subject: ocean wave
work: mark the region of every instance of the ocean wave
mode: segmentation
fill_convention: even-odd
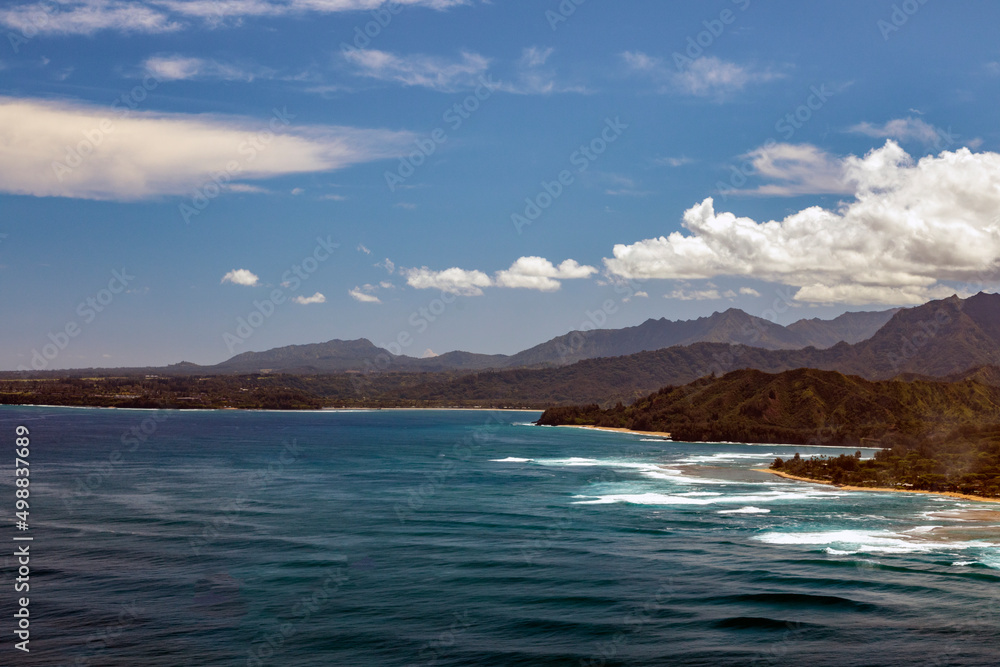
[[[832,497],[830,493],[802,492],[789,492],[773,491],[759,494],[733,495],[719,495],[710,497],[694,496],[687,494],[675,494],[650,492],[629,494],[628,493],[593,496],[574,496],[574,498],[591,498],[587,500],[577,500],[575,504],[607,504],[620,503],[644,505],[690,505],[739,504],[747,506],[752,503],[766,503],[778,501],[797,500],[813,500]]]
[[[771,513],[770,509],[754,507],[755,506],[747,506],[736,509],[724,510],[717,511],[717,514],[762,514]]]
[[[805,546],[825,547],[825,551],[836,555],[864,553],[902,554],[911,553],[926,553],[945,550],[986,549],[998,546],[991,543],[979,541],[957,542],[942,542],[919,539],[918,535],[882,530],[831,530],[814,532],[769,532],[754,536],[755,540],[774,545]]]

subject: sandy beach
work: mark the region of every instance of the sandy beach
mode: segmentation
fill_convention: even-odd
[[[638,431],[624,428],[604,427],[585,425],[560,425],[556,428],[574,428],[594,430],[622,433],[627,433],[636,435],[651,436],[668,439],[671,438],[671,434],[667,432],[660,432]]]
[[[1000,498],[990,498],[952,492],[939,492],[911,489],[903,489],[888,487],[863,487],[847,485],[836,485],[829,481],[819,480],[792,475],[784,472],[771,469],[752,469],[756,471],[773,474],[787,479],[831,486],[840,489],[852,491],[909,493],[943,496],[981,502],[1000,502]]]

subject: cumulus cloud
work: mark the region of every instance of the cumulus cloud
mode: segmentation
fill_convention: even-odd
[[[495,279],[495,285],[502,287],[532,289],[543,291],[555,291],[561,287],[561,280],[586,278],[597,272],[596,268],[589,266],[584,266],[571,259],[566,260],[557,266],[548,260],[538,256],[528,256],[517,259],[509,269],[497,272]]]
[[[401,269],[402,274],[406,277],[408,285],[417,289],[437,289],[443,292],[466,296],[477,296],[483,294],[482,288],[492,286],[492,281],[488,275],[478,270],[469,271],[458,268],[452,268],[441,271],[433,271],[426,267],[419,268]]]
[[[344,52],[344,58],[354,67],[357,74],[375,79],[400,83],[407,86],[418,86],[444,92],[452,92],[461,89],[480,85],[480,78],[487,70],[489,63],[488,59],[476,53],[463,52],[458,60],[451,60],[439,57],[416,54],[404,56],[373,49],[354,49]]]
[[[763,83],[784,77],[780,72],[729,62],[713,56],[705,56],[692,61],[677,64],[639,51],[628,51],[620,54],[628,72],[645,77],[658,86],[659,93],[678,92],[692,96],[721,98],[744,89],[750,84]]]
[[[756,297],[760,297],[762,296],[760,292],[753,288],[747,287],[741,287],[739,290],[739,294],[742,295]]]
[[[566,260],[557,266],[545,258],[532,256],[518,258],[508,269],[496,272],[493,278],[481,271],[475,270],[469,271],[457,268],[452,268],[442,271],[432,271],[426,267],[401,270],[410,286],[419,289],[439,289],[443,291],[466,296],[477,296],[482,294],[482,288],[495,286],[499,287],[529,289],[549,292],[559,290],[562,280],[587,278],[597,272],[597,268],[581,265],[573,259]]]
[[[224,283],[228,282],[233,284],[245,286],[255,286],[259,284],[259,277],[250,271],[245,269],[236,269],[225,274],[219,283]]]
[[[301,296],[297,296],[292,299],[294,303],[302,305],[321,304],[326,302],[326,297],[318,291],[309,297]]]
[[[232,182],[261,179],[290,174],[331,171],[355,164],[398,156],[415,136],[410,133],[334,126],[293,126],[278,116],[262,119],[138,111],[123,114],[106,108],[60,102],[0,97],[0,191],[17,194],[108,200],[140,200],[165,195],[190,194],[220,173],[229,174]]]
[[[983,282],[1000,278],[1000,155],[990,152],[973,153],[967,148],[914,160],[892,140],[861,158],[851,156],[842,160],[846,179],[854,184],[855,198],[832,211],[814,205],[777,221],[759,222],[727,212],[716,212],[711,197],[684,212],[683,225],[688,231],[613,247],[613,257],[603,260],[610,275],[630,279],[704,279],[720,276],[744,276],[799,287],[794,299],[805,302],[860,304],[915,304],[954,293],[943,281]]]
[[[56,0],[54,1],[8,3],[6,8],[0,11],[0,24],[25,36],[39,34],[66,35],[89,35],[105,30],[129,33],[161,33],[204,25],[216,26],[241,24],[240,19],[250,17],[306,16],[309,12],[332,13],[379,9],[386,0],[93,0]],[[468,4],[468,0],[395,0],[395,5],[419,6],[442,10],[459,5]]]

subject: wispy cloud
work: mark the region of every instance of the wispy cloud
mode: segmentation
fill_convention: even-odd
[[[364,303],[374,303],[379,304],[383,302],[374,294],[378,287],[370,284],[365,284],[365,285],[351,289],[348,293],[355,300]]]
[[[419,54],[404,56],[373,49],[347,51],[342,55],[355,69],[356,74],[374,79],[399,83],[408,86],[420,86],[443,92],[451,92],[480,85],[480,77],[484,75],[489,65],[488,59],[476,53],[462,52],[457,60]]]
[[[658,157],[651,160],[652,164],[655,166],[676,168],[693,162],[692,158],[684,157]]]
[[[306,16],[311,13],[335,13],[377,9],[386,4],[384,0],[89,0],[55,0],[42,2],[18,2],[0,10],[0,25],[25,34],[70,35],[91,35],[104,30],[128,33],[162,33],[202,26],[240,26],[244,18],[290,16]],[[469,4],[469,0],[394,0],[396,5],[443,10],[460,5]]]
[[[135,111],[123,118],[106,108],[80,104],[0,97],[0,191],[18,194],[113,200],[136,200],[166,195],[187,194],[222,172],[234,182],[263,179],[288,174],[330,171],[401,154],[414,136],[410,133],[336,126],[296,126],[288,116],[265,119]],[[274,133],[266,144],[250,140],[264,130]]]
[[[718,289],[698,290],[690,290],[681,288],[664,295],[664,298],[673,300],[690,301],[713,300],[718,300],[723,298]]]
[[[550,48],[529,47],[524,49],[511,77],[499,83],[498,89],[505,92],[522,95],[543,95],[565,93],[586,93],[591,92],[584,86],[565,83],[559,81],[556,70],[547,64],[556,49]]]
[[[244,81],[250,82],[259,77],[269,78],[274,75],[273,71],[265,69],[226,63],[211,59],[173,55],[149,57],[143,64],[144,69],[156,78],[163,81],[186,80],[211,80]]]
[[[943,130],[932,125],[919,118],[907,117],[888,121],[881,125],[863,122],[850,127],[848,131],[854,133],[877,138],[888,138],[903,142],[917,142],[926,147],[938,149],[947,147],[958,139],[957,135],[952,134],[950,130]]]
[[[741,157],[751,163],[756,174],[773,182],[750,189],[738,191],[744,194],[785,197],[806,194],[853,194],[854,186],[847,181],[844,161],[813,145],[781,143],[760,147]]]
[[[661,93],[679,93],[694,96],[722,99],[733,93],[741,91],[751,84],[763,83],[782,78],[783,74],[770,69],[763,69],[750,65],[742,65],[712,56],[701,57],[682,67],[675,66],[672,62],[638,51],[628,51],[620,54],[628,72],[648,78]]]
[[[114,0],[58,0],[58,2],[33,2],[10,5],[0,11],[0,24],[24,35],[44,34],[57,35],[90,35],[103,30],[112,30],[125,33],[163,33],[180,29],[182,25],[153,3],[133,2]]]

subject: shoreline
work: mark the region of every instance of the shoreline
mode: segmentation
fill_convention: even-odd
[[[903,489],[891,487],[863,487],[848,485],[838,485],[830,481],[820,480],[793,475],[778,470],[754,468],[750,470],[773,474],[786,479],[830,486],[834,488],[851,491],[908,493],[941,496],[981,502],[989,502],[1000,503],[1000,498],[991,498],[953,492],[938,492],[914,489]]]
[[[247,408],[226,407],[220,408],[146,408],[110,406],[29,404],[0,404],[0,408],[46,408],[69,409],[108,410],[139,411],[210,412],[232,411],[253,412],[298,413],[349,412],[404,411],[485,411],[517,412],[544,412],[544,409],[514,408],[486,408],[444,407],[440,408],[432,407],[394,407],[390,408],[368,407],[327,407],[311,409],[283,409]]]
[[[602,427],[590,425],[566,425],[555,425],[554,428],[575,428],[620,433],[625,433],[637,435],[642,435],[655,437],[663,439],[671,439],[671,434],[667,432],[637,431],[624,428],[612,427]]]

